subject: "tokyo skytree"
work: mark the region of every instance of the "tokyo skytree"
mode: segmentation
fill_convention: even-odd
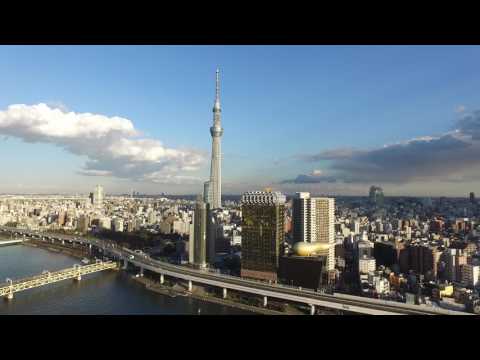
[[[212,138],[212,152],[211,165],[210,180],[208,188],[209,193],[208,197],[211,209],[221,208],[221,137],[223,133],[223,129],[221,126],[221,111],[219,93],[219,71],[217,68],[216,73],[216,92],[215,101],[213,109],[213,126],[210,127],[210,131]]]

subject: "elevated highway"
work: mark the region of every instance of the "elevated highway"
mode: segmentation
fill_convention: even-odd
[[[166,275],[187,281],[191,291],[193,283],[208,285],[222,288],[225,297],[229,289],[239,291],[264,297],[264,305],[267,305],[268,298],[272,298],[300,303],[310,306],[311,312],[315,313],[315,306],[362,314],[377,315],[472,315],[467,313],[438,308],[407,304],[391,301],[341,294],[330,295],[317,292],[313,290],[297,288],[291,286],[273,283],[267,283],[228,275],[220,274],[206,270],[199,270],[183,266],[174,265],[166,262],[155,260],[147,256],[138,254],[128,249],[120,248],[110,241],[97,239],[89,239],[76,236],[40,233],[12,228],[0,227],[0,231],[10,232],[22,236],[32,236],[42,238],[46,241],[66,241],[99,248],[107,255],[126,264],[130,263],[142,270],[146,269],[160,275],[161,283]]]

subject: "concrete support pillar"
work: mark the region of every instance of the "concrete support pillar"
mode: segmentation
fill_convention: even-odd
[[[310,315],[315,315],[315,307],[314,305],[310,305]]]
[[[266,307],[267,307],[268,301],[268,300],[267,296],[264,296],[263,299],[263,306]]]
[[[74,281],[81,281],[81,274],[78,274],[74,279]]]
[[[128,267],[128,260],[127,259],[123,259],[123,269],[127,269]]]
[[[223,299],[226,299],[227,297],[227,288],[223,288]]]
[[[142,267],[140,267],[140,277],[143,277],[144,275],[144,268]]]
[[[13,291],[11,291],[7,294],[6,299],[9,300],[13,300]]]
[[[160,274],[160,283],[163,284],[164,284],[164,275],[162,274]]]
[[[63,241],[65,240],[62,240],[62,244],[63,246],[65,242]]]
[[[192,290],[192,282],[190,279],[188,282],[188,291],[191,292]]]

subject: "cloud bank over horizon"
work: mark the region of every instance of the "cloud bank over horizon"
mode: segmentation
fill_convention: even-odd
[[[464,115],[455,123],[454,130],[438,136],[428,136],[412,139],[402,142],[368,150],[339,148],[329,150],[314,154],[302,155],[297,157],[307,163],[314,163],[325,162],[324,168],[318,169],[309,174],[300,174],[296,178],[284,180],[280,184],[324,184],[328,183],[361,184],[379,183],[384,184],[400,185],[415,182],[428,182],[435,181],[452,182],[475,181],[480,180],[480,117],[480,110]]]
[[[86,113],[78,113],[43,103],[33,105],[15,104],[0,112],[0,134],[17,138],[30,143],[48,143],[63,148],[71,154],[88,157],[85,165],[77,173],[88,176],[107,176],[138,181],[145,181],[166,184],[187,184],[200,182],[202,180],[184,173],[196,171],[205,160],[205,154],[199,151],[191,149],[175,149],[166,147],[158,140],[141,137],[141,133],[135,128],[131,120],[116,116],[110,117],[98,114]]]

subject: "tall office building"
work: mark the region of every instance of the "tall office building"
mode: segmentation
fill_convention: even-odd
[[[299,192],[293,200],[293,239],[294,243],[299,242],[310,242],[308,243],[319,242],[329,244],[328,254],[324,254],[327,258],[326,269],[330,271],[335,269],[335,216],[334,218],[335,207],[333,198],[313,197],[307,192]]]
[[[469,197],[471,203],[475,203],[476,201],[474,192],[470,192]]]
[[[191,248],[193,251],[193,262],[196,267],[202,268],[206,267],[206,252],[207,230],[207,206],[205,202],[199,197],[196,202],[194,213],[193,224],[193,234],[191,234],[191,240],[193,241],[193,245]]]
[[[216,256],[216,250],[215,245],[217,236],[218,220],[218,210],[212,210],[207,203],[207,219],[206,232],[207,236],[206,247],[206,259],[209,264],[213,266],[215,264]]]
[[[210,184],[210,181],[206,181],[204,184],[203,197],[203,201],[207,204],[211,204],[212,200]]]
[[[293,200],[292,205],[292,217],[293,221],[292,230],[292,234],[294,243],[299,242],[310,242],[315,241],[316,235],[311,227],[315,226],[315,215],[312,211],[310,193],[306,192],[298,192]]]
[[[93,193],[92,202],[95,208],[101,208],[103,207],[104,195],[104,190],[102,186],[97,184]]]
[[[242,244],[241,277],[254,278],[273,281],[277,279],[277,272],[279,264],[280,247],[284,240],[284,216],[286,197],[279,192],[263,191],[245,192],[242,197]]]
[[[223,129],[221,126],[221,111],[219,93],[219,71],[217,68],[216,75],[216,95],[213,110],[214,117],[213,120],[213,126],[209,128],[212,138],[212,151],[211,166],[210,179],[208,187],[209,189],[207,193],[211,198],[209,202],[210,208],[213,209],[221,208],[221,137],[223,134]]]
[[[194,263],[194,246],[195,242],[194,238],[195,220],[195,211],[192,216],[191,223],[190,221],[189,228],[189,248],[188,252],[189,256],[189,263],[193,265]]]
[[[377,186],[371,186],[370,189],[369,194],[370,202],[375,205],[378,206],[383,206],[384,198],[384,194],[382,188]]]

